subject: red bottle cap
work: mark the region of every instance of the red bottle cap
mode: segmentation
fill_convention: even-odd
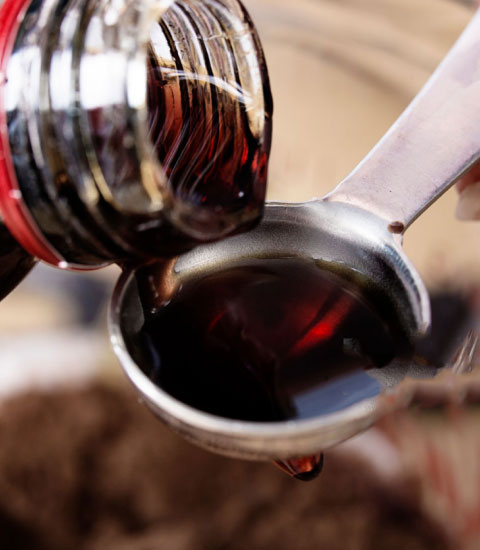
[[[7,117],[5,109],[4,93],[7,66],[12,50],[17,31],[31,0],[4,0],[0,8],[0,208],[4,221],[12,235],[24,249],[34,256],[48,263],[58,267],[67,267],[66,263],[44,238],[28,211],[23,201],[14,170],[8,136]]]

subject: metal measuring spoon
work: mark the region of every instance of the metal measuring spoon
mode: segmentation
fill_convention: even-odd
[[[423,282],[402,250],[402,236],[410,224],[480,158],[480,15],[478,12],[454,47],[418,96],[364,161],[331,193],[322,199],[300,204],[268,204],[262,224],[253,231],[213,245],[203,246],[167,264],[158,264],[143,271],[143,282],[138,286],[139,274],[125,272],[119,282],[112,301],[110,324],[113,347],[124,369],[146,403],[156,414],[187,438],[216,452],[246,458],[261,459],[284,458],[312,453],[329,447],[367,428],[387,412],[408,404],[413,395],[412,384],[401,383],[405,377],[433,377],[437,371],[405,364],[391,366],[372,374],[379,382],[378,394],[333,413],[307,420],[297,420],[274,423],[252,423],[221,418],[195,410],[173,398],[152,382],[135,363],[131,355],[134,338],[144,322],[145,297],[139,295],[146,292],[153,308],[171,296],[179,281],[194,274],[221,268],[241,258],[291,256],[311,258],[361,274],[391,303],[405,331],[414,339],[426,332],[430,323],[429,298]]]

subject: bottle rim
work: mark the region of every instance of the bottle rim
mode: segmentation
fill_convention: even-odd
[[[257,223],[263,210],[264,186],[255,190],[255,207],[241,209],[240,198],[235,205],[236,211],[220,212],[216,205],[198,208],[198,197],[185,201],[170,184],[166,169],[150,133],[148,97],[148,47],[152,40],[152,29],[177,0],[144,0],[116,5],[107,0],[72,2],[72,19],[54,10],[55,1],[35,7],[30,0],[5,0],[0,9],[0,79],[0,147],[0,209],[12,234],[29,253],[59,268],[83,269],[83,244],[92,236],[104,247],[100,254],[88,257],[86,269],[97,269],[124,253],[126,257],[150,254],[149,244],[137,251],[137,241],[130,239],[129,228],[149,231],[155,226],[168,228],[182,236],[182,242],[203,243],[221,238]],[[270,148],[271,128],[271,101],[267,71],[260,42],[244,11],[239,0],[222,0],[220,7],[232,3],[237,10],[225,24],[235,37],[232,51],[238,59],[234,64],[234,82],[258,94],[263,103],[256,120],[253,110],[246,109],[249,127],[259,133],[264,155],[255,164],[266,183],[266,160]],[[70,196],[79,197],[84,217],[75,216]],[[28,40],[39,45],[34,64],[29,61]],[[54,37],[46,41],[46,20],[57,24]],[[18,100],[18,121],[10,117],[11,108]],[[37,160],[40,154],[48,158],[46,170]],[[39,193],[35,186],[36,168],[40,171]],[[56,237],[62,236],[63,223],[68,233],[64,243]],[[33,138],[36,146],[35,155],[28,147]],[[252,50],[256,53],[255,63],[249,62]],[[54,214],[52,225],[44,221]],[[129,185],[120,185],[125,175]],[[34,23],[42,13],[42,24]],[[30,69],[24,71],[22,58]],[[13,82],[16,73],[21,82]],[[7,86],[7,74],[13,81]],[[71,242],[77,247],[71,254]]]

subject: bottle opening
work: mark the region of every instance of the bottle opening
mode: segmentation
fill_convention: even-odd
[[[4,71],[9,83],[1,86],[4,156],[3,213],[10,230],[28,251],[49,263],[63,267],[99,267],[108,262],[177,255],[199,243],[215,240],[249,228],[260,219],[265,198],[268,154],[270,150],[272,105],[268,77],[260,43],[247,12],[237,0],[146,0],[142,2],[85,1],[69,4],[60,10],[55,3],[8,0],[3,5],[4,22],[1,32]]]
[[[148,87],[148,130],[155,154],[166,175],[167,200],[174,223],[181,225],[184,231],[201,240],[214,239],[229,233],[240,225],[258,220],[265,199],[268,156],[270,151],[272,106],[267,71],[259,40],[250,17],[237,0],[177,0],[170,5],[151,29],[147,63]]]

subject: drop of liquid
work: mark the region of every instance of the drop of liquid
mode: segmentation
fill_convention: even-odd
[[[324,455],[321,453],[318,454],[301,458],[294,458],[286,460],[278,460],[274,462],[281,470],[296,479],[303,481],[311,481],[317,477],[322,471],[324,463]]]

